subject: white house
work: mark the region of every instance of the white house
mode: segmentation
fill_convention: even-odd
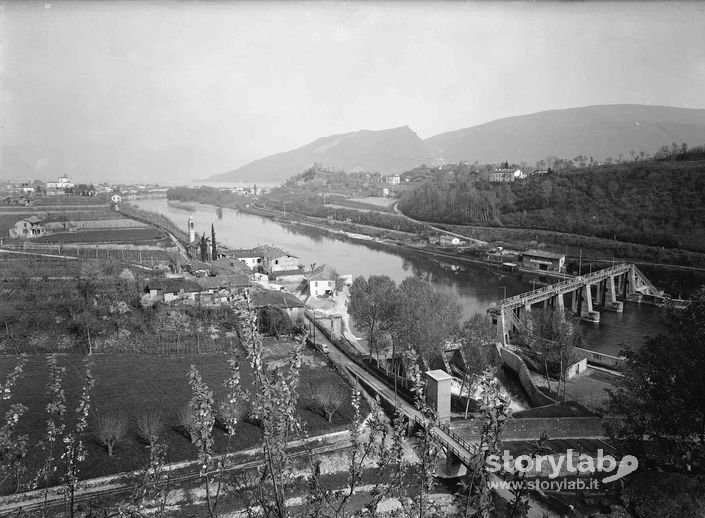
[[[237,249],[229,252],[229,257],[239,260],[245,264],[254,271],[258,270],[258,269],[263,263],[263,257],[261,251],[254,249]]]
[[[309,291],[312,296],[322,296],[331,295],[335,292],[337,273],[326,265],[323,265],[313,270],[309,277]]]

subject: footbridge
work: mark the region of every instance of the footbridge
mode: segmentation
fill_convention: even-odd
[[[523,321],[533,305],[541,304],[545,308],[552,308],[562,311],[567,307],[582,319],[589,322],[599,322],[601,310],[623,312],[623,301],[659,303],[664,300],[663,292],[657,289],[634,264],[621,263],[586,275],[578,276],[532,291],[501,300],[491,305],[488,311],[497,330],[497,338],[502,344],[508,345],[511,332],[523,329]]]

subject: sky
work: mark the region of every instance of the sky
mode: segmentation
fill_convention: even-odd
[[[365,129],[379,130],[407,125],[422,138],[511,116],[586,105],[632,103],[705,109],[705,3],[607,2],[288,2],[32,2],[0,1],[0,178],[54,178],[65,174],[79,181],[182,183],[231,170],[253,160],[301,146],[320,137]]]

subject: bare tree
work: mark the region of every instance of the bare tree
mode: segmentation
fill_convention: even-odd
[[[162,415],[159,411],[150,411],[143,414],[137,418],[137,432],[140,438],[142,439],[151,446],[155,444],[164,427],[164,421]]]
[[[178,409],[177,414],[177,427],[189,440],[193,439],[195,432],[195,425],[193,408],[190,403]]]
[[[107,448],[109,456],[113,456],[113,448],[126,436],[128,425],[127,420],[124,416],[120,416],[115,414],[109,414],[109,415],[97,417],[96,421],[95,430],[99,442]]]
[[[346,397],[346,393],[341,386],[330,382],[328,382],[320,386],[318,392],[314,393],[314,398],[321,406],[330,424],[333,417],[345,401]]]

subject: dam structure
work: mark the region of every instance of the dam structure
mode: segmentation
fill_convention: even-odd
[[[621,263],[584,275],[578,276],[535,290],[500,300],[491,305],[488,311],[496,328],[498,341],[503,345],[510,345],[512,333],[526,328],[524,322],[533,305],[564,311],[567,307],[584,321],[598,323],[600,319],[600,310],[623,312],[624,301],[660,304],[665,298],[662,290],[658,290],[634,264]]]

